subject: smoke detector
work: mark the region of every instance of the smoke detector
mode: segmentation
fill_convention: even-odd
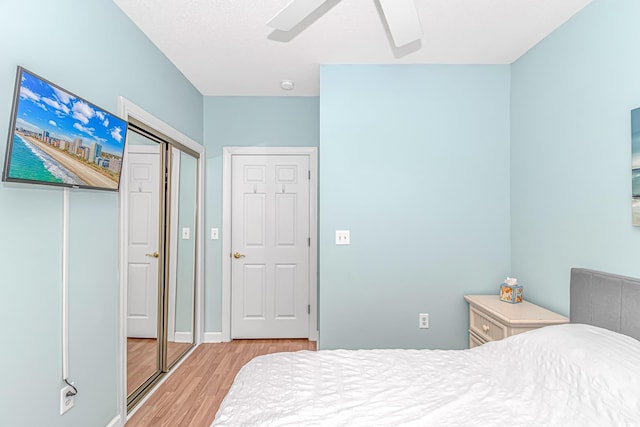
[[[294,82],[291,80],[282,80],[280,84],[281,89],[288,91],[293,90],[294,86]]]

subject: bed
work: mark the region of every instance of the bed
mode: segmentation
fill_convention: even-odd
[[[213,426],[560,426],[640,426],[640,280],[584,269],[572,269],[571,274],[570,297],[570,324],[549,326],[467,350],[335,350],[272,354],[256,358],[242,368],[216,414]]]

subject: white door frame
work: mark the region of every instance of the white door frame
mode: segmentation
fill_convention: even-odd
[[[232,155],[308,155],[310,171],[310,220],[309,224],[311,242],[309,254],[309,302],[310,306],[309,327],[309,340],[314,341],[318,340],[317,273],[317,158],[318,147],[223,147],[223,213],[222,236],[222,341],[227,342],[231,340],[231,219],[231,184],[232,180],[231,173],[231,165]]]
[[[167,136],[199,154],[198,163],[197,224],[196,242],[195,303],[194,346],[191,352],[202,342],[203,314],[203,286],[204,252],[203,238],[204,234],[204,216],[205,152],[204,147],[127,99],[121,96],[118,99],[119,116],[125,120],[132,117]],[[126,237],[128,232],[127,176],[127,156],[123,161],[120,185],[120,217],[119,258],[119,354],[118,366],[119,382],[118,404],[120,423],[124,425],[127,419],[127,340],[126,334],[127,328],[126,322],[127,310],[127,277],[125,270],[127,256]],[[175,371],[175,367],[137,404],[136,409],[141,407],[145,400],[149,398],[168,377],[171,372]],[[133,415],[134,411],[128,415]]]

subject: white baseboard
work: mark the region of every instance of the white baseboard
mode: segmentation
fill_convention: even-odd
[[[219,343],[223,342],[222,337],[222,332],[204,332],[204,338],[203,343]],[[319,332],[317,331],[313,336],[309,337],[309,341],[319,341]],[[176,342],[178,342],[178,334],[181,334],[176,331]],[[190,342],[189,340],[185,342]]]
[[[175,332],[174,337],[174,342],[185,343],[192,343],[193,341],[193,334],[190,332]]]
[[[119,415],[115,417],[104,427],[122,427],[123,425],[121,421],[121,417]]]
[[[221,343],[222,341],[222,333],[220,332],[205,332],[204,335],[204,343]]]

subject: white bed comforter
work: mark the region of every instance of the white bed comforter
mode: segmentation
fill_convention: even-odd
[[[217,413],[213,426],[509,426],[607,427],[640,426],[640,341],[593,326],[570,324],[543,328],[469,350],[342,350],[311,352],[281,353],[258,357],[242,368]]]

